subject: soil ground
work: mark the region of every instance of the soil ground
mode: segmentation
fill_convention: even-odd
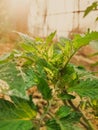
[[[5,53],[9,52],[14,48],[15,44],[9,43],[0,43],[0,55],[4,54]]]

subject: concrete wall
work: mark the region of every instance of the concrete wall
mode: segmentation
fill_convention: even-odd
[[[83,18],[84,10],[85,10],[87,6],[91,5],[92,1],[93,2],[97,0],[31,0],[30,7],[30,12],[28,20],[29,30],[29,32],[34,36],[39,36],[44,37],[50,33],[56,30],[57,30],[57,37],[62,36],[69,36],[71,33],[80,32],[80,33],[85,31],[89,28],[92,30],[97,30],[98,32],[98,21],[96,22],[95,23],[95,19],[98,15],[98,10],[96,11],[91,12],[87,17]]]
[[[28,30],[28,15],[30,11],[30,0],[7,0],[8,10],[8,14],[10,18],[10,23],[13,24],[13,30],[14,30],[26,33]]]

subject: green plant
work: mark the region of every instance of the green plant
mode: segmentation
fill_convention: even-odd
[[[84,17],[85,17],[90,13],[93,11],[94,11],[98,10],[98,1],[93,2],[90,6],[87,7],[84,13]],[[98,116],[98,100],[94,99],[89,102],[91,107],[92,107],[96,116]],[[91,44],[91,47],[95,49],[97,51],[98,51],[98,40],[94,40],[96,41],[91,41],[90,46]],[[98,62],[95,62],[95,63],[90,66],[94,66],[92,67],[97,66],[98,66]],[[98,55],[98,52],[95,52],[95,53],[90,55],[90,56],[94,56]],[[98,21],[98,17],[96,17],[96,21]]]
[[[98,1],[93,2],[90,6],[87,7],[84,13],[84,17],[88,15],[90,13],[95,10],[98,10]],[[96,17],[96,22],[98,19],[98,17]]]
[[[0,129],[5,130],[9,130],[7,129],[13,128],[13,130],[39,130],[43,129],[50,130],[82,130],[81,124],[88,130],[94,130],[94,129],[89,120],[85,116],[80,107],[80,103],[83,97],[94,99],[98,99],[98,78],[91,72],[89,72],[80,67],[74,65],[70,63],[70,60],[75,53],[83,46],[87,45],[90,41],[98,39],[98,32],[89,32],[83,35],[75,35],[73,40],[67,39],[62,37],[58,42],[54,42],[53,39],[56,32],[49,35],[46,39],[38,38],[33,39],[21,33],[17,33],[21,36],[22,40],[19,44],[20,49],[14,51],[1,57],[0,60],[0,93],[9,96],[9,100],[1,98],[0,101]],[[30,87],[36,88],[44,102],[42,106],[42,110],[40,113],[40,108],[38,104],[34,100],[31,93],[27,94]],[[78,106],[75,105],[74,100],[79,95],[80,99]]]

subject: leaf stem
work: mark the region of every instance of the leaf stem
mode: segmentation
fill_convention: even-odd
[[[87,124],[84,124],[81,120],[80,123],[81,124],[88,130],[94,130],[94,128],[90,121],[88,121],[88,120],[80,109],[75,106],[71,100],[68,100],[69,105],[76,111],[79,111],[77,112],[81,113],[83,121]]]
[[[51,107],[51,101],[48,101],[47,109],[46,110],[40,118],[40,121],[44,121],[42,120],[44,119],[46,115],[49,111]]]

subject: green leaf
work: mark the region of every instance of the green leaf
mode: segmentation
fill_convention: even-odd
[[[73,111],[71,111],[69,115],[65,117],[60,119],[60,120],[65,127],[67,126],[74,125],[76,123],[78,123],[81,117],[81,113]]]
[[[44,43],[44,39],[40,38],[41,37],[36,37],[35,40],[37,44],[39,44]]]
[[[96,32],[91,32],[84,35],[78,35],[80,34],[75,35],[73,41],[72,39],[74,49],[77,50],[83,46],[88,45],[91,41],[96,40],[98,40],[98,32],[94,31]]]
[[[21,74],[21,73],[16,66],[16,64],[11,62],[7,62],[9,63],[1,64],[0,65],[0,79],[3,80],[8,84],[11,91],[11,95],[24,96],[26,96],[25,88],[26,90],[25,86],[25,82]]]
[[[31,106],[30,106],[28,101],[24,99],[13,97],[12,98],[12,102],[7,101],[3,99],[0,99],[0,129],[5,130],[11,129],[16,130],[27,130],[31,129],[33,125],[31,121],[36,115],[36,113]]]
[[[72,64],[68,64],[65,68],[61,70],[62,77],[65,83],[65,84],[69,84],[75,80],[77,79],[77,74],[75,70],[73,65]]]
[[[49,120],[46,122],[47,130],[61,130],[60,126],[59,125],[56,121],[55,119],[50,119],[52,120]]]
[[[42,61],[42,64],[40,63],[33,68],[31,67],[27,68],[29,67],[25,68],[24,69],[23,71],[25,72],[26,80],[26,87],[27,89],[35,85],[39,88],[38,89],[42,95],[44,99],[48,99],[46,100],[51,99],[52,95],[51,93],[51,89],[50,89],[48,84],[47,81],[46,73],[44,71],[43,66],[40,66],[44,63]]]
[[[47,44],[51,43],[56,33],[56,31],[52,33],[46,38],[46,44]]]
[[[71,108],[67,106],[61,106],[57,112],[56,111],[56,116],[59,118],[63,118],[69,115],[71,111]]]
[[[35,55],[38,51],[37,46],[37,42],[34,40],[36,39],[34,39],[28,35],[26,34],[24,34],[20,32],[16,32],[21,38],[22,39],[21,44],[18,45],[23,49],[23,51],[30,53],[31,51],[33,53],[34,51]]]
[[[63,61],[64,63],[64,60],[69,60],[67,59],[70,58],[71,55],[73,54],[74,50],[72,43],[72,41],[68,39],[62,37],[61,39],[60,37],[60,40],[58,44],[57,45],[59,48],[59,50],[64,58]],[[65,58],[66,56],[66,59]]]
[[[93,9],[94,8],[92,4],[91,6],[87,7],[87,8],[84,13],[84,16],[83,17],[87,16]]]
[[[74,84],[74,86],[68,88],[69,93],[70,92],[75,91],[79,96],[84,97],[88,97],[92,99],[98,99],[98,80],[96,79],[90,80],[92,79],[87,79],[85,80],[81,80],[77,82],[79,83]]]
[[[23,71],[25,74],[26,82],[25,80],[26,84],[26,89],[28,89],[33,86],[36,86],[38,82],[38,79],[32,67],[25,67],[24,66]]]
[[[76,126],[76,123],[78,123],[80,119],[81,115],[80,113],[76,112],[72,112],[74,111],[70,112],[68,115],[67,114],[64,118],[63,113],[61,117],[63,118],[59,119],[56,117],[55,118],[55,119],[48,120],[46,123],[46,126],[49,128],[46,130],[82,130],[80,127]]]
[[[44,70],[44,66],[46,66],[45,62],[43,61],[45,60],[40,60],[42,59],[38,60],[36,67],[34,68],[35,74],[41,77],[41,78],[46,79],[46,77],[47,79],[46,74]]]
[[[38,77],[38,86],[37,84],[38,89],[41,93],[44,99],[49,100],[53,97],[52,96],[51,89],[50,89],[48,84],[47,81],[40,77]]]
[[[53,50],[54,52],[53,47],[53,45],[51,45],[48,50],[48,58],[52,58],[53,56]]]
[[[88,6],[85,11],[84,14],[83,18],[84,17],[87,16],[89,13],[98,7],[98,2],[96,1],[97,2],[93,2],[92,5]]]
[[[25,51],[30,52],[36,52],[36,48],[34,47],[33,46],[31,43],[25,43],[21,44],[21,46]]]

